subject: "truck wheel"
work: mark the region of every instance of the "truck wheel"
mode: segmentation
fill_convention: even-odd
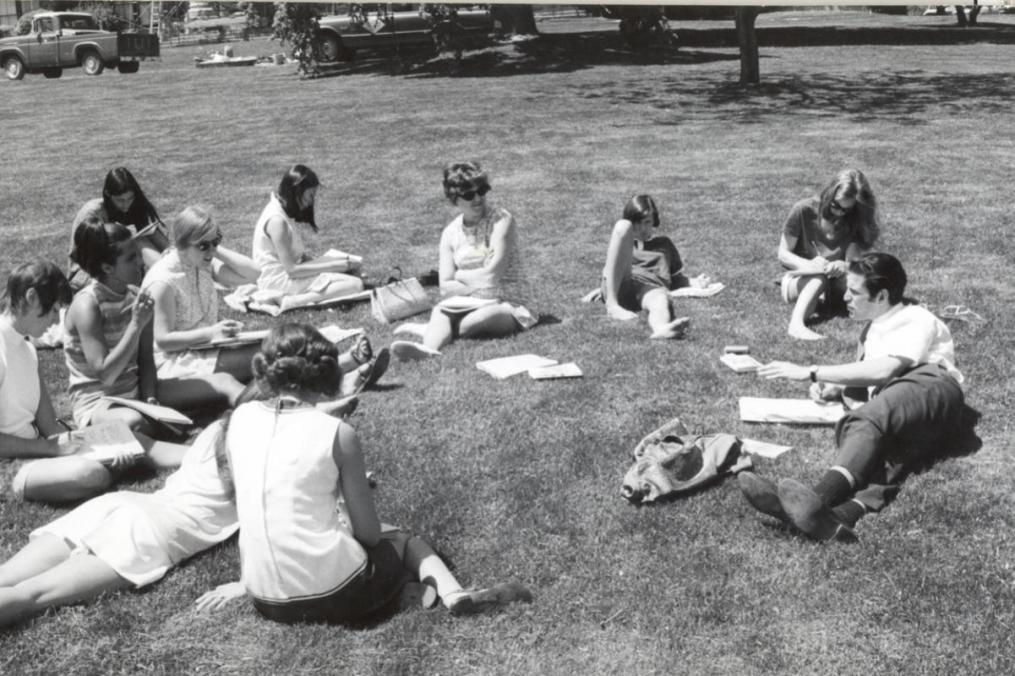
[[[354,51],[344,46],[338,36],[330,33],[327,33],[322,36],[320,45],[321,55],[324,62],[348,61],[352,61],[355,55]]]
[[[82,68],[85,74],[90,75],[99,75],[104,71],[105,65],[97,53],[93,51],[89,51],[82,56],[81,63]]]
[[[140,62],[136,61],[125,61],[117,64],[117,70],[122,74],[130,74],[137,73],[139,69]]]
[[[63,73],[63,69],[58,67],[48,68],[45,70],[43,72],[44,77],[50,79],[56,79],[61,77]]]
[[[22,80],[25,74],[25,68],[23,60],[17,55],[8,56],[2,67],[8,80]]]

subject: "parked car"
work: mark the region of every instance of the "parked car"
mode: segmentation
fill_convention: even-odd
[[[361,18],[355,18],[349,15],[333,15],[322,17],[319,21],[320,30],[319,37],[321,52],[325,61],[348,61],[353,59],[357,50],[382,49],[433,43],[433,26],[428,16],[421,10],[387,12],[369,11]],[[488,9],[459,9],[456,13],[458,27],[469,36],[484,36],[494,31],[495,25]]]
[[[160,56],[158,36],[145,33],[104,31],[100,29],[93,15],[79,12],[50,12],[42,11],[31,17],[31,26],[27,34],[0,39],[0,65],[9,80],[19,80],[27,73],[41,73],[48,78],[59,78],[64,68],[79,66],[89,75],[100,75],[108,65],[125,74],[138,72],[141,59]]]

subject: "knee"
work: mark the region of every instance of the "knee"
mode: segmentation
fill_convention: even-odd
[[[645,309],[651,312],[669,311],[669,296],[667,290],[660,288],[656,288],[647,292],[643,297],[642,304]]]
[[[215,391],[232,400],[238,398],[243,391],[244,387],[234,376],[228,373],[219,372],[208,375],[208,382]]]
[[[25,467],[16,479],[21,481],[20,488],[22,497],[27,501],[34,501],[55,503],[74,502],[95,496],[109,489],[113,482],[112,474],[100,463],[87,458],[68,457],[38,461]]]

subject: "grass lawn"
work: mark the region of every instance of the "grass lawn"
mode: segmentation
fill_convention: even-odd
[[[516,61],[498,55],[452,79],[425,70],[397,76],[367,65],[347,75],[300,82],[288,67],[195,70],[191,58],[208,47],[172,49],[131,77],[114,73],[0,83],[6,130],[0,177],[0,271],[38,254],[63,262],[72,218],[114,165],[128,165],[165,217],[194,202],[210,206],[233,247],[249,249],[252,225],[286,165],[303,161],[321,175],[318,248],[334,245],[365,255],[370,278],[397,264],[412,273],[436,267],[438,233],[453,213],[441,194],[440,169],[446,161],[476,157],[491,171],[494,200],[516,215],[536,309],[549,321],[511,340],[454,343],[438,361],[395,366],[352,417],[380,483],[376,493],[382,517],[431,539],[469,585],[518,578],[532,587],[537,601],[477,619],[454,619],[443,612],[410,611],[364,629],[286,627],[261,620],[248,603],[211,616],[191,608],[199,594],[238,575],[235,541],[196,557],[144,591],[112,594],[84,607],[65,608],[0,634],[0,673],[421,673],[940,674],[1013,672],[1015,530],[1012,425],[1012,216],[1010,180],[1014,147],[1012,45],[836,46],[762,50],[762,85],[745,93],[736,87],[736,50],[694,47],[660,60],[632,57],[601,41],[580,58],[561,51],[545,68],[528,58],[537,48],[518,45]],[[952,325],[970,404],[982,412],[983,449],[910,479],[895,505],[860,522],[858,545],[814,545],[759,519],[731,481],[671,503],[638,510],[620,499],[621,480],[638,439],[673,416],[700,432],[730,432],[796,447],[777,461],[757,462],[763,476],[818,478],[833,448],[832,430],[740,424],[738,396],[804,396],[806,386],[734,374],[716,361],[724,344],[747,343],[758,358],[833,364],[851,359],[859,326],[841,318],[820,326],[830,339],[812,345],[785,336],[789,313],[772,282],[780,273],[775,254],[782,222],[794,201],[814,193],[846,165],[865,170],[882,205],[883,248],[899,255],[910,274],[910,293],[934,308],[963,303],[986,317],[986,323]],[[694,324],[686,341],[649,342],[646,324],[610,322],[601,308],[578,301],[598,281],[611,225],[636,191],[653,195],[691,273],[707,272],[728,286],[717,298],[679,303]],[[587,375],[579,381],[494,380],[475,369],[475,361],[524,352],[577,361]],[[0,556],[7,558],[61,509],[16,503],[0,493]],[[378,346],[392,338],[362,304],[348,311],[308,313],[294,317],[364,327]],[[67,412],[62,354],[41,357],[58,409]],[[236,54],[279,52],[276,42],[238,44]],[[140,478],[122,487],[154,491],[160,478]],[[0,464],[0,479],[6,487],[18,463]]]

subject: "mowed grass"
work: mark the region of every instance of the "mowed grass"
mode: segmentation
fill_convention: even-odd
[[[381,486],[375,491],[382,517],[431,539],[468,585],[518,578],[532,587],[536,601],[465,621],[441,612],[410,611],[365,628],[287,627],[263,621],[247,603],[213,616],[195,613],[192,603],[204,591],[238,575],[235,541],[196,557],[147,590],[112,594],[88,606],[63,609],[0,634],[2,673],[468,673],[905,674],[1010,673],[1015,668],[1011,456],[1013,262],[1010,181],[1013,136],[1011,46],[979,44],[960,46],[763,49],[763,85],[746,93],[736,88],[735,50],[693,50],[662,63],[617,55],[553,68],[466,70],[462,77],[390,76],[385,69],[301,83],[289,67],[196,71],[190,61],[197,48],[173,49],[134,76],[68,74],[57,82],[34,76],[2,86],[6,154],[0,169],[1,270],[39,254],[63,262],[72,218],[113,165],[129,166],[165,217],[194,202],[210,206],[231,245],[247,251],[255,219],[287,164],[305,162],[321,175],[318,248],[336,246],[365,255],[371,279],[398,265],[411,274],[435,267],[440,229],[454,214],[440,192],[440,170],[446,161],[478,158],[491,172],[494,199],[516,215],[535,308],[547,322],[513,339],[454,343],[441,360],[395,366],[352,417]],[[820,189],[837,169],[858,166],[870,176],[882,207],[883,247],[901,257],[911,276],[911,294],[935,308],[964,304],[986,317],[983,324],[952,324],[970,403],[983,413],[981,451],[945,462],[908,482],[895,505],[861,522],[856,546],[811,544],[757,517],[731,481],[668,504],[637,510],[619,498],[620,483],[638,439],[674,416],[701,433],[725,431],[796,447],[777,461],[758,461],[762,475],[818,478],[834,447],[832,430],[742,424],[737,415],[738,396],[805,396],[804,384],[765,382],[726,370],[717,360],[725,343],[747,343],[758,358],[829,364],[851,359],[859,326],[840,318],[819,327],[830,339],[815,345],[785,337],[788,309],[779,300],[775,252],[781,226],[791,203]],[[619,324],[578,299],[598,282],[611,225],[634,192],[650,192],[691,273],[706,272],[728,285],[715,299],[680,301],[694,326],[684,342],[650,342],[644,322]],[[477,360],[526,352],[577,362],[587,375],[576,382],[495,381],[474,368]],[[8,557],[61,509],[15,503],[5,491],[0,502],[0,555]],[[364,327],[377,346],[392,338],[363,304],[346,311],[296,314],[294,318]],[[47,381],[61,411],[68,411],[61,353],[42,353]],[[258,41],[237,46],[240,54],[278,52],[278,44]],[[161,479],[141,477],[123,487],[154,491]],[[0,466],[5,486],[18,464]]]

